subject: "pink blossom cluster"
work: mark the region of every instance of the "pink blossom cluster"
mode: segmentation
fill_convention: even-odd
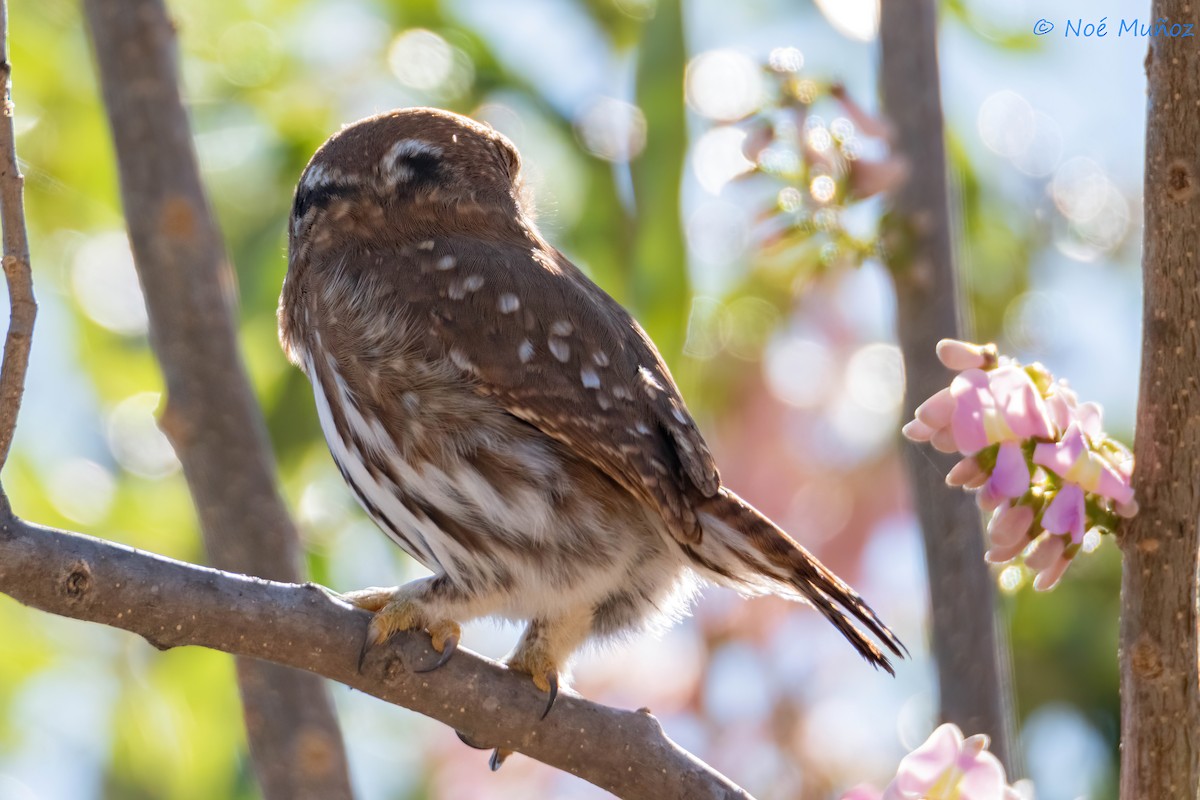
[[[911,440],[931,443],[938,451],[965,456],[948,473],[946,483],[976,491],[979,507],[993,513],[988,527],[989,547],[986,557],[992,563],[1005,563],[1024,553],[1024,564],[1035,572],[1034,589],[1048,590],[1056,584],[1081,548],[1087,531],[1111,532],[1121,517],[1130,517],[1138,511],[1131,483],[1133,460],[1129,450],[1103,433],[1101,407],[1094,402],[1082,403],[1064,381],[1055,379],[1041,364],[1024,365],[998,354],[995,347],[947,339],[938,343],[938,358],[957,374],[950,385],[924,402],[902,432]]]
[[[964,738],[960,729],[952,724],[943,724],[936,729],[922,745],[902,759],[894,779],[882,792],[868,785],[857,786],[842,796],[841,800],[1021,800],[1018,791],[1007,784],[1004,768],[997,758],[987,750],[989,739],[982,734]]]

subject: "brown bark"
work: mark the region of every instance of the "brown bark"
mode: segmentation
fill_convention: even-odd
[[[199,177],[187,116],[178,88],[174,30],[161,0],[85,0],[85,6],[118,161],[122,195],[135,261],[148,306],[151,342],[163,370],[168,398],[161,422],[182,462],[212,563],[267,578],[294,581],[300,578],[300,550],[294,526],[277,490],[275,468],[263,423],[237,348],[232,312],[234,277]],[[257,661],[240,660],[237,669],[251,751],[264,796],[281,800],[352,797],[341,735],[325,685],[314,676]]]
[[[19,170],[16,154],[12,99],[10,93],[11,66],[8,58],[7,3],[0,0],[0,89],[3,93],[3,104],[0,110],[0,214],[3,242],[3,266],[9,294],[10,318],[3,351],[3,363],[0,369],[0,469],[6,463],[11,447],[23,394],[37,309],[33,291],[23,200],[24,179]]]
[[[1147,65],[1149,90],[1144,196],[1145,218],[1143,262],[1144,296],[1142,367],[1137,421],[1135,481],[1141,510],[1120,532],[1119,540],[1124,556],[1121,633],[1122,767],[1120,796],[1124,800],[1169,800],[1200,797],[1200,646],[1197,629],[1197,563],[1200,541],[1200,333],[1196,328],[1200,310],[1200,194],[1200,57],[1195,38],[1151,37]],[[1185,0],[1156,0],[1149,18],[1183,25],[1200,23],[1196,9]]]
[[[894,196],[884,231],[887,263],[894,276],[898,305],[898,332],[906,373],[905,416],[910,419],[917,405],[949,383],[950,374],[936,360],[935,347],[940,338],[959,338],[960,325],[952,244],[937,53],[935,2],[931,0],[887,0],[880,5],[881,87],[884,111],[894,128],[893,150],[910,164],[909,178]],[[995,588],[984,558],[981,518],[970,494],[946,486],[943,479],[956,459],[907,441],[904,450],[916,509],[922,528],[930,588],[932,645],[938,671],[941,719],[957,724],[967,734],[984,733],[992,737],[992,750],[1004,763],[1011,777],[1017,772],[1013,750],[1008,652],[995,615]]]
[[[0,592],[40,610],[133,631],[158,648],[197,645],[308,670],[443,722],[477,742],[511,749],[576,775],[622,798],[641,800],[753,800],[746,792],[671,741],[648,710],[628,711],[600,706],[564,689],[547,718],[540,719],[546,697],[526,677],[461,648],[446,665],[428,674],[413,671],[437,660],[426,633],[402,632],[370,652],[360,671],[357,658],[371,616],[311,584],[279,583],[187,564],[87,536],[35,526],[4,514],[0,518]],[[319,739],[306,742],[309,770],[338,757]]]

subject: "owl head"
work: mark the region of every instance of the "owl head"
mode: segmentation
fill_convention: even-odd
[[[520,157],[510,140],[490,127],[446,110],[420,107],[396,110],[360,120],[345,127],[317,150],[299,179],[293,205],[291,229],[294,237],[322,209],[339,200],[363,203],[386,210],[403,211],[416,202],[450,214],[466,209],[485,209],[514,218],[521,213]]]

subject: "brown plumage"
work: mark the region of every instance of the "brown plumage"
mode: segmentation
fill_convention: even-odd
[[[313,383],[322,425],[338,466],[365,509],[391,538],[435,574],[400,588],[358,592],[350,598],[376,613],[367,646],[402,628],[426,628],[447,657],[458,640],[457,622],[484,615],[530,622],[510,663],[550,691],[567,658],[588,639],[623,634],[680,611],[698,577],[751,594],[774,593],[811,603],[835,625],[868,661],[891,672],[890,661],[854,619],[897,656],[903,647],[857,594],[766,518],[722,485],[712,457],[652,341],[622,308],[541,237],[521,205],[520,158],[505,137],[467,118],[434,109],[407,109],[359,121],[334,136],[315,153],[298,186],[291,225],[289,268],[279,309],[281,341]]]

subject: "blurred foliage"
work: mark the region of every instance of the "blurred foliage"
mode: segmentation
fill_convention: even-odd
[[[862,336],[837,318],[841,275],[829,268],[845,255],[868,256],[877,204],[866,201],[847,229],[813,226],[812,181],[830,176],[839,203],[856,199],[848,137],[836,133],[832,120],[854,116],[822,82],[801,88],[779,71],[765,73],[776,110],[746,109],[748,136],[766,120],[786,137],[827,130],[839,158],[797,169],[767,169],[725,187],[714,220],[733,223],[730,207],[755,209],[731,237],[743,243],[725,258],[713,257],[680,222],[705,121],[683,104],[689,4],[679,0],[564,0],[544,7],[570,16],[610,74],[613,94],[629,93],[628,119],[606,146],[588,126],[587,97],[565,103],[513,56],[513,37],[497,4],[427,0],[174,0],[185,85],[205,178],[239,277],[241,342],[280,463],[283,486],[301,525],[314,579],[341,589],[411,577],[411,565],[353,510],[320,437],[308,384],[277,347],[274,312],[286,264],[286,220],[295,180],[314,149],[346,121],[399,105],[434,104],[477,115],[512,137],[523,152],[548,237],[635,314],[662,349],[705,429],[745,457],[723,461],[797,526],[818,527],[838,505],[842,562],[854,563],[874,528],[903,514],[904,493],[890,446],[872,450],[864,465],[830,448],[829,422],[841,406],[839,365],[818,410],[791,408],[764,389],[763,353],[800,325],[819,330],[839,363],[860,350]],[[186,560],[204,561],[187,490],[176,468],[162,456],[142,394],[161,392],[161,380],[131,302],[128,255],[93,246],[123,227],[112,154],[79,9],[72,0],[44,0],[10,8],[19,155],[25,171],[36,286],[41,307],[29,396],[6,484],[19,514]],[[0,798],[6,776],[39,771],[55,797],[158,798],[254,798],[230,659],[194,648],[162,654],[132,637],[31,612],[0,596]],[[808,709],[860,677],[832,633],[788,603],[707,603],[702,633],[667,676],[659,670],[632,688],[598,682],[599,699],[675,713],[685,740],[719,767],[751,773],[749,787],[763,797],[822,797],[868,759],[841,761],[842,772],[803,749],[801,739],[824,744],[824,723],[808,722]],[[1073,702],[1110,738],[1115,729],[1115,584],[1112,548],[1048,597],[1019,594],[1011,598],[1022,713],[1052,699]],[[426,742],[411,714],[375,706],[379,721],[339,694],[351,722],[352,760],[387,768],[356,773],[364,798],[485,797],[521,785],[530,796],[556,796],[557,777],[517,759],[497,777],[444,730]],[[999,335],[1007,307],[1028,285],[1028,263],[1045,236],[997,196],[952,137],[951,152],[962,203],[966,281],[981,335]],[[735,707],[754,708],[755,691],[775,690],[757,721],[729,717],[709,679],[750,650],[757,662],[754,680],[736,679]],[[771,219],[785,222],[773,250],[755,239]],[[802,200],[779,218],[781,190],[791,187]],[[793,671],[810,650],[831,656]],[[828,107],[830,123],[814,123],[817,103]],[[706,258],[717,264],[715,279],[695,266]],[[889,692],[920,692],[918,677]],[[637,660],[618,659],[622,682]]]

